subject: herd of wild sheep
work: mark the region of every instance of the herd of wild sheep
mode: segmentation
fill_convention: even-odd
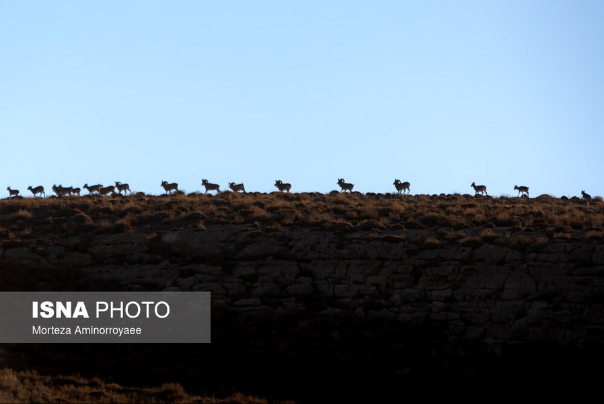
[[[115,185],[105,186],[99,184],[91,186],[86,184],[82,187],[87,190],[90,195],[94,194],[103,196],[108,195],[114,196],[132,194],[129,185],[116,181]],[[81,188],[67,187],[53,185],[52,190],[59,197],[74,195],[80,196]],[[402,182],[396,178],[393,184],[398,193],[410,194],[410,182]],[[162,180],[161,185],[167,194],[178,193],[178,183],[170,183]],[[337,182],[341,189],[341,192],[353,192],[354,184],[345,182],[344,178],[339,178]],[[211,183],[203,179],[201,185],[205,187],[206,194],[210,191],[222,192],[218,184]],[[281,192],[285,191],[289,193],[291,188],[291,184],[276,180],[274,186]],[[37,195],[46,197],[44,186],[39,186],[35,187],[29,186],[27,189],[32,192],[34,197]],[[475,194],[488,195],[486,185],[477,185],[473,181],[471,187],[475,189]],[[518,196],[529,197],[529,187],[516,185],[513,189],[518,191]],[[234,192],[246,192],[245,188],[243,183],[239,184],[230,181],[229,188]],[[20,190],[12,189],[7,187],[10,197],[18,197],[20,194]],[[583,199],[589,201],[592,197],[583,190],[581,193]]]

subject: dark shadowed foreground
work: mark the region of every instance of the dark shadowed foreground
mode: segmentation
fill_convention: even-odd
[[[549,198],[495,198],[464,195],[417,196],[342,194],[232,194],[109,198],[100,197],[0,200],[0,287],[4,290],[37,290],[212,291],[212,344],[110,344],[2,345],[0,385],[3,400],[41,401],[156,402],[205,402],[211,398],[244,402],[377,400],[419,393],[424,397],[458,398],[486,388],[498,396],[541,385],[573,386],[578,395],[601,381],[599,365],[604,357],[604,246],[603,241],[604,205],[598,197],[590,202]]]

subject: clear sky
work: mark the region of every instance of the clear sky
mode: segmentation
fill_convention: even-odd
[[[230,182],[244,183],[248,191],[273,192],[275,179],[292,183],[292,192],[328,192],[337,188],[337,178],[343,178],[361,192],[394,192],[393,179],[411,182],[411,194],[473,193],[470,183],[487,186],[490,195],[517,195],[513,185],[528,185],[532,195],[579,196],[582,189],[594,196],[604,194],[604,1],[511,0],[373,1],[308,0],[44,1],[4,0],[0,2],[0,197],[8,197],[7,185],[29,195],[28,186],[44,185],[48,195],[53,184],[78,187],[95,184],[129,183],[133,191],[161,194],[160,181],[176,182],[187,192],[202,190],[202,178],[226,187]]]

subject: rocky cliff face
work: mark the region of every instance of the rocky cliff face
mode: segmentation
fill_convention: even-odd
[[[5,240],[0,255],[2,264],[24,272],[37,268],[60,270],[77,268],[85,274],[84,278],[117,282],[123,290],[195,290],[212,292],[213,309],[232,315],[265,318],[308,317],[350,322],[361,329],[364,322],[379,319],[408,326],[430,325],[446,336],[449,342],[468,341],[492,344],[546,341],[575,346],[602,344],[604,329],[604,246],[599,239],[581,240],[540,238],[531,233],[522,245],[507,242],[511,235],[503,231],[494,240],[469,243],[434,244],[429,242],[430,230],[392,230],[347,232],[307,229],[267,232],[250,225],[214,225],[202,230],[183,230],[149,234],[141,233],[99,235],[92,237],[73,236],[61,243],[42,247],[34,247]],[[512,237],[517,240],[522,237],[517,233]]]

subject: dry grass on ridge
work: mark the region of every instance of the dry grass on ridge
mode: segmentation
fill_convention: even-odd
[[[428,195],[406,196],[390,194],[385,195],[296,193],[289,194],[273,193],[269,194],[253,193],[239,194],[225,192],[216,196],[200,194],[167,196],[123,197],[64,197],[5,199],[0,201],[0,238],[20,237],[25,238],[35,232],[62,234],[150,232],[158,230],[187,228],[200,229],[214,225],[249,224],[275,231],[306,227],[349,232],[360,230],[448,229],[455,231],[477,228],[505,228],[513,232],[523,230],[548,230],[558,232],[582,231],[594,237],[601,236],[604,225],[604,202],[597,196],[590,205],[580,200],[557,199],[544,195],[533,199],[510,197],[476,197],[469,195]],[[443,242],[454,237],[444,234],[437,238]],[[486,240],[490,236],[486,233],[479,236]]]
[[[265,399],[240,393],[235,393],[221,398],[209,396],[199,396],[188,394],[179,383],[165,383],[158,387],[138,388],[124,387],[114,383],[106,383],[97,378],[89,379],[78,376],[45,376],[33,371],[19,371],[5,368],[0,370],[0,403],[113,403],[180,403],[225,404],[229,403],[246,404],[260,404],[270,402]],[[292,403],[292,401],[276,401],[283,403]]]

